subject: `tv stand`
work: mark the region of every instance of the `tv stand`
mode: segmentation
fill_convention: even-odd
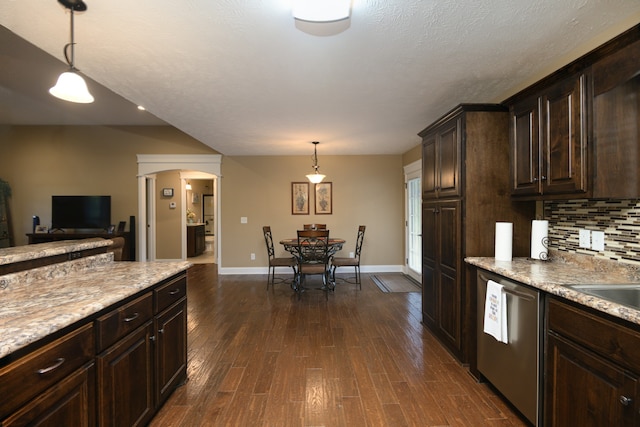
[[[93,238],[99,237],[97,238],[111,239],[117,237],[123,237],[125,241],[122,258],[122,260],[130,261],[135,260],[135,255],[129,250],[130,246],[131,235],[130,232],[112,233],[103,232],[72,232],[38,233],[27,233],[28,241],[29,244],[45,243],[66,240],[75,240]]]

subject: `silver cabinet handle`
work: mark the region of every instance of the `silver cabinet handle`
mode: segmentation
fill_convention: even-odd
[[[632,399],[627,397],[623,395],[624,396],[620,396],[619,400],[621,404],[625,406],[629,406],[631,404],[632,400]]]
[[[180,291],[180,289],[173,289],[175,290],[171,290],[169,293],[169,295],[175,295],[179,293]]]
[[[48,373],[56,369],[62,365],[65,361],[65,358],[58,358],[54,364],[46,368],[39,369],[35,372],[39,374],[39,375],[43,375]]]
[[[128,323],[138,318],[139,317],[139,313],[137,312],[131,316],[124,319],[124,322]]]

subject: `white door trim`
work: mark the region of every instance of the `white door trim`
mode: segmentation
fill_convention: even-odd
[[[419,273],[409,267],[410,247],[410,243],[411,237],[409,233],[409,198],[408,183],[410,180],[422,178],[422,160],[418,160],[405,166],[404,165],[405,193],[405,261],[403,269],[403,272],[421,283],[422,283],[421,273]]]
[[[150,218],[151,224],[146,223],[148,206],[155,206],[156,196],[155,191],[148,195],[146,191],[146,180],[159,172],[174,170],[181,170],[181,200],[185,200],[185,189],[186,179],[213,179],[219,197],[220,193],[221,180],[217,178],[222,176],[221,171],[222,155],[200,154],[174,155],[154,154],[137,154],[138,172],[138,217],[141,224],[137,229],[136,259],[146,261],[150,259],[149,254],[155,254],[155,238],[147,240],[147,228],[155,229],[155,216]],[[220,199],[218,198],[216,206],[216,214],[218,218],[216,233],[217,238],[216,263],[220,266],[221,252],[220,247],[222,239],[221,232]],[[182,216],[182,259],[186,259],[186,206],[181,203]]]

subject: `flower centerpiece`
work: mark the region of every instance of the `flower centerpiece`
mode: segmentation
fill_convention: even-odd
[[[195,222],[196,214],[195,212],[190,209],[187,209],[187,214],[186,214],[188,223],[192,223]]]

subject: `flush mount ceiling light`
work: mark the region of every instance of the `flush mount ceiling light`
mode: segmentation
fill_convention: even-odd
[[[87,10],[86,4],[81,0],[59,0],[57,1],[70,11],[70,43],[66,44],[64,48],[64,55],[66,60],[70,67],[69,71],[62,73],[59,77],[55,86],[49,89],[50,94],[62,100],[78,103],[90,103],[94,102],[94,98],[88,90],[85,80],[78,74],[74,64],[74,11],[82,12]]]
[[[294,0],[292,12],[295,19],[313,22],[328,22],[337,21],[349,18],[350,14],[350,4],[351,0]]]
[[[319,173],[318,169],[319,169],[317,157],[317,145],[320,143],[317,141],[315,141],[311,143],[315,144],[314,145],[314,154],[312,158],[313,160],[313,164],[312,166],[314,170],[314,173],[306,175],[307,179],[312,183],[316,184],[322,182],[322,181],[325,177],[325,175]]]

